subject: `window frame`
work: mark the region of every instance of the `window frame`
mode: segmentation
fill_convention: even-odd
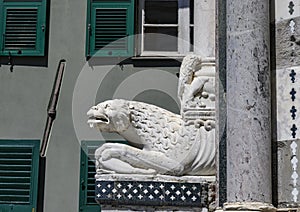
[[[89,163],[90,159],[88,156],[88,149],[92,147],[93,148],[95,148],[95,150],[105,143],[120,143],[129,145],[128,141],[124,140],[83,140],[82,142],[81,140],[80,161],[80,172],[79,193],[79,211],[82,212],[97,212],[101,211],[101,208],[99,204],[95,202],[96,203],[91,204],[87,202],[87,197],[88,197],[87,193],[88,187],[88,161]],[[94,182],[95,182],[96,185],[96,179]],[[95,185],[93,188],[94,188],[95,191]],[[95,173],[96,175],[96,171],[95,169]]]
[[[4,20],[0,22],[0,56],[44,56],[45,54],[46,26],[47,0],[38,0],[26,1],[16,0],[12,1],[6,0],[0,0],[0,20]],[[6,29],[6,16],[8,8],[14,8],[18,9],[31,8],[37,9],[37,23],[35,45],[35,49],[5,49],[5,38],[4,40]],[[21,54],[19,51],[21,50]]]
[[[161,56],[182,57],[189,53],[191,53],[190,48],[190,39],[191,33],[190,29],[193,28],[195,31],[194,24],[190,24],[190,0],[177,0],[178,4],[178,24],[177,22],[178,29],[177,46],[177,51],[148,51],[144,50],[144,34],[145,25],[151,26],[149,24],[145,24],[145,0],[140,0],[140,3],[138,7],[139,19],[139,28],[140,38],[138,39],[139,45],[138,55],[143,57],[143,56],[147,57],[148,56],[152,57],[153,56]],[[174,24],[169,25],[167,24],[150,24],[153,25],[165,25],[165,27],[174,26]],[[159,1],[175,1],[173,0],[156,0]],[[187,8],[181,9],[179,8],[184,6]],[[194,11],[196,5],[194,1]]]
[[[134,52],[134,17],[135,11],[134,13],[135,5],[134,0],[128,0],[128,2],[121,0],[114,0],[116,1],[109,0],[105,0],[101,1],[97,0],[88,0],[87,12],[86,35],[86,57],[128,57],[133,56]],[[105,47],[98,49],[95,48],[95,13],[98,8],[104,8],[111,9],[109,8],[115,9],[117,8],[122,9],[126,9],[127,13],[126,19],[127,45],[127,49],[123,49],[111,50]]]
[[[98,203],[91,204],[87,202],[87,198],[88,180],[88,166],[89,158],[87,154],[88,152],[88,148],[95,147],[96,149],[106,142],[104,141],[83,141],[81,142],[80,161],[80,170],[79,199],[79,211],[82,212],[99,212],[101,208],[100,207]]]

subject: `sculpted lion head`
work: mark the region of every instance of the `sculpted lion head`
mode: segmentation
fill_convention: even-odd
[[[105,132],[122,132],[126,130],[129,126],[130,124],[130,115],[128,107],[128,102],[125,100],[120,99],[116,99],[114,100],[110,100],[100,103],[97,105],[92,107],[87,113],[88,117],[89,115],[88,124],[92,127],[97,127],[100,131]]]

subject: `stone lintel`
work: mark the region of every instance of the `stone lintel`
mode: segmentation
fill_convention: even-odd
[[[279,208],[278,207],[277,212],[299,212],[300,211],[300,207],[296,206],[297,207],[293,207]]]
[[[96,174],[95,178],[96,178],[97,181],[112,181],[110,180],[119,181],[143,181],[164,182],[168,182],[189,183],[195,183],[208,182],[210,183],[215,182],[216,179],[215,176],[179,176],[161,175],[159,174],[155,175],[151,175],[131,174],[132,175],[124,174]]]
[[[277,210],[272,204],[260,202],[236,202],[232,203],[225,203],[223,209],[223,211],[255,211],[270,212],[274,212]]]

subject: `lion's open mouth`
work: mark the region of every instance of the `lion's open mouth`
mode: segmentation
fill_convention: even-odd
[[[107,117],[103,115],[99,116],[93,116],[89,117],[88,121],[88,125],[89,123],[90,127],[94,127],[94,124],[101,123],[109,124],[109,120],[108,117]]]

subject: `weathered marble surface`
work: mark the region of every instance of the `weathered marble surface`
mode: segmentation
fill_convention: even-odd
[[[287,67],[300,65],[300,26],[299,28],[300,22],[300,17],[298,16],[299,17],[290,18],[276,23],[276,68],[278,69],[287,68]],[[292,30],[290,25],[292,20],[293,20],[294,24],[293,31],[290,30]]]
[[[299,66],[295,67],[292,67],[281,69],[276,70],[276,76],[277,82],[276,80],[277,103],[277,141],[292,140],[292,133],[291,129],[293,124],[299,125],[300,121],[300,114],[299,116],[300,108],[300,91],[299,87],[300,71],[300,67]],[[293,69],[296,75],[295,77],[295,81],[293,84],[292,82],[290,74]],[[297,111],[295,114],[295,118],[293,121],[291,110],[293,105]],[[291,94],[293,87],[296,92],[294,101],[292,101]],[[300,138],[300,132],[298,129],[296,132],[295,138],[298,139]]]
[[[300,2],[297,0],[275,0],[275,16],[276,22],[281,21],[285,19],[294,18],[300,16]],[[292,14],[290,14],[290,11],[289,6],[290,2],[293,2],[294,6],[293,5],[293,10],[294,10]]]
[[[125,174],[108,174],[102,175],[96,174],[95,178],[97,179],[95,180],[104,180],[109,181],[107,180],[124,181],[133,181],[138,179],[143,181],[162,182],[176,182],[189,183],[210,182],[210,183],[215,182],[215,176],[181,176],[179,177],[167,175],[159,175],[161,174],[153,175],[147,175],[135,174],[131,175]]]
[[[299,173],[299,162],[297,162],[300,157],[300,148],[299,144],[300,140],[296,139],[294,140],[278,141],[277,145],[278,161],[278,202],[279,206],[284,208],[289,207],[293,207],[299,205],[300,199],[300,194],[299,196],[300,188],[300,180],[298,175]],[[290,145],[294,142],[298,145],[296,149],[295,155],[294,155]],[[296,172],[296,176],[293,176],[293,165],[295,165]],[[298,195],[293,195],[293,191],[295,188],[298,192]],[[293,163],[294,159],[296,161]],[[293,199],[296,198],[296,201]]]
[[[200,0],[196,0],[195,2],[194,0],[195,8],[197,8],[198,12],[194,13],[194,53],[201,56],[202,57],[214,57],[215,53],[215,1]]]
[[[272,199],[271,168],[271,101],[269,55],[269,0],[232,0],[227,2],[227,92],[226,96],[227,106],[227,202],[262,202],[271,203]]]
[[[272,212],[276,212],[276,208],[271,204],[269,203],[257,202],[254,201],[250,202],[239,202],[229,203],[225,203],[224,206],[223,210],[226,211],[257,211]]]

